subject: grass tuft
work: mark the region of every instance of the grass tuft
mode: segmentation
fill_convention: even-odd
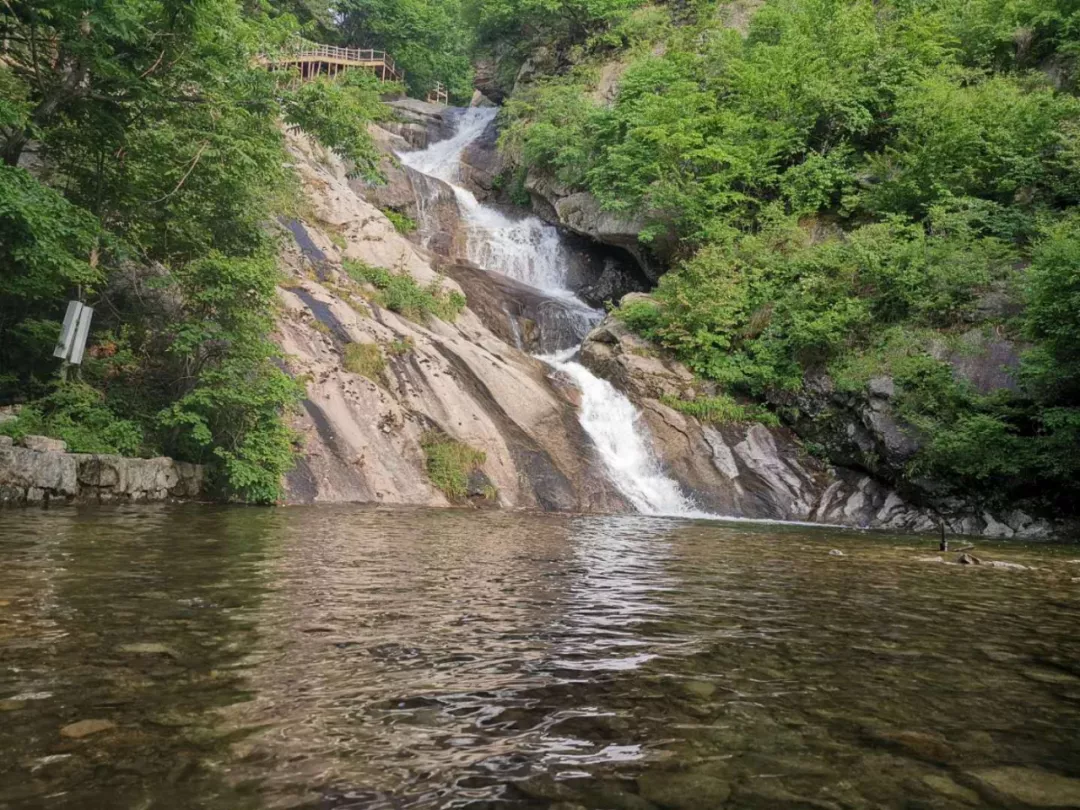
[[[382,384],[386,361],[379,346],[371,343],[351,343],[344,348],[343,366],[347,371],[364,376],[378,384]]]
[[[432,315],[452,324],[466,306],[466,298],[460,292],[443,290],[440,279],[436,279],[426,288],[422,287],[406,272],[393,272],[384,268],[375,267],[355,260],[344,260],[343,265],[350,278],[359,283],[371,284],[376,291],[372,299],[381,306],[417,322],[424,322]]]
[[[468,496],[468,477],[486,461],[486,454],[464,443],[453,439],[440,431],[427,431],[421,438],[420,444],[426,454],[426,464],[428,475],[432,483],[452,501],[460,501]],[[490,497],[486,491],[485,496]]]
[[[752,403],[744,404],[725,394],[715,396],[684,400],[667,394],[661,398],[664,404],[678,411],[692,416],[703,422],[718,424],[733,424],[755,422],[774,427],[779,426],[779,419],[775,414],[761,406]]]

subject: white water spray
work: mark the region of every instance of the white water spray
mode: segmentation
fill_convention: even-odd
[[[466,148],[483,133],[497,111],[492,108],[471,108],[464,111],[454,135],[421,151],[400,154],[402,163],[416,171],[444,181],[453,188],[466,229],[467,259],[488,271],[502,274],[543,291],[582,337],[601,316],[578,299],[566,286],[570,255],[556,228],[531,215],[513,219],[495,208],[480,203],[470,191],[460,186],[462,157]],[[581,391],[580,423],[593,442],[612,483],[640,513],[706,518],[681,491],[678,484],[666,475],[651,448],[650,438],[634,405],[612,385],[571,359],[578,347],[540,358],[570,378]]]

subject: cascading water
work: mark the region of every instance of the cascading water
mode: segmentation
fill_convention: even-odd
[[[639,512],[656,515],[704,516],[681,491],[678,484],[664,473],[650,446],[649,438],[632,403],[615,388],[572,359],[585,335],[602,316],[582,302],[567,288],[567,272],[571,257],[556,228],[531,215],[513,218],[495,208],[480,203],[470,191],[460,185],[462,153],[479,137],[497,114],[494,108],[471,108],[463,111],[454,135],[423,150],[400,154],[402,163],[418,173],[441,180],[453,189],[465,228],[467,259],[485,270],[502,274],[539,290],[548,297],[541,332],[549,325],[573,347],[553,345],[540,341],[545,351],[563,349],[540,357],[572,380],[581,391],[580,422],[594,444],[612,482]]]

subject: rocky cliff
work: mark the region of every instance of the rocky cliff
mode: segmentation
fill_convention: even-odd
[[[957,500],[945,511],[926,509],[910,502],[881,481],[857,469],[828,463],[809,454],[793,430],[750,422],[706,423],[671,406],[676,401],[689,401],[715,392],[662,350],[630,332],[619,320],[610,316],[588,335],[581,352],[582,363],[626,393],[642,412],[658,451],[672,474],[703,508],[718,514],[911,531],[932,531],[942,522],[951,533],[1000,537],[1045,537],[1052,527],[1018,510],[995,515]],[[867,424],[859,423],[864,441],[872,446],[912,441],[886,408],[868,406]]]
[[[292,234],[283,256],[291,277],[281,288],[282,313],[278,333],[290,373],[307,381],[307,397],[295,425],[303,439],[302,457],[286,481],[287,500],[292,503],[350,501],[446,506],[450,501],[429,479],[422,439],[435,430],[485,453],[483,472],[494,488],[493,499],[499,506],[592,511],[623,510],[626,505],[596,465],[575,415],[572,392],[548,379],[547,367],[495,334],[469,306],[452,324],[434,317],[418,322],[382,307],[344,271],[342,260],[349,259],[407,274],[420,285],[460,291],[463,285],[441,274],[438,256],[399,234],[380,210],[351,187],[341,163],[299,134],[290,137],[290,149],[313,211],[304,222],[288,222]],[[345,368],[348,346],[367,345],[378,359],[366,373]],[[485,306],[491,318],[511,328],[499,302],[506,294],[490,284]],[[507,308],[518,303],[506,295]]]
[[[375,134],[387,149],[388,185],[372,188],[348,179],[341,163],[300,134],[290,135],[290,150],[311,206],[306,219],[284,223],[290,232],[283,258],[291,278],[281,287],[282,315],[278,332],[289,372],[307,383],[307,397],[295,425],[304,440],[301,459],[286,481],[290,503],[350,501],[445,506],[455,501],[432,483],[424,438],[436,432],[482,452],[486,505],[580,511],[627,511],[631,508],[609,480],[578,420],[576,388],[529,353],[543,348],[538,340],[552,300],[504,276],[485,272],[462,258],[462,239],[453,189],[429,187],[440,182],[402,167],[388,152],[425,139],[382,130]],[[791,430],[751,423],[707,424],[672,406],[672,400],[708,394],[686,369],[608,318],[585,340],[581,362],[627,394],[639,408],[662,463],[703,510],[725,515],[917,531],[935,530],[941,516],[916,506],[865,472],[828,464],[809,455]],[[469,304],[453,322],[432,316],[411,318],[382,306],[372,287],[349,276],[350,260],[410,277],[419,287],[463,292]],[[1041,536],[1049,528],[1019,512],[1002,517],[960,508],[943,518],[953,532],[999,536]],[[413,214],[423,227],[411,235],[399,234],[381,210],[388,207]],[[428,117],[429,138],[445,133],[445,113]],[[370,361],[364,369],[351,366],[347,359],[358,345]],[[584,266],[580,274],[586,283],[597,283],[603,272]]]

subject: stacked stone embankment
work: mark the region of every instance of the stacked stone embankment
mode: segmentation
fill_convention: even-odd
[[[40,436],[26,436],[17,445],[10,437],[0,435],[0,504],[17,504],[138,502],[197,499],[204,490],[204,473],[201,466],[166,458],[128,458],[116,455],[69,453],[63,441]]]

